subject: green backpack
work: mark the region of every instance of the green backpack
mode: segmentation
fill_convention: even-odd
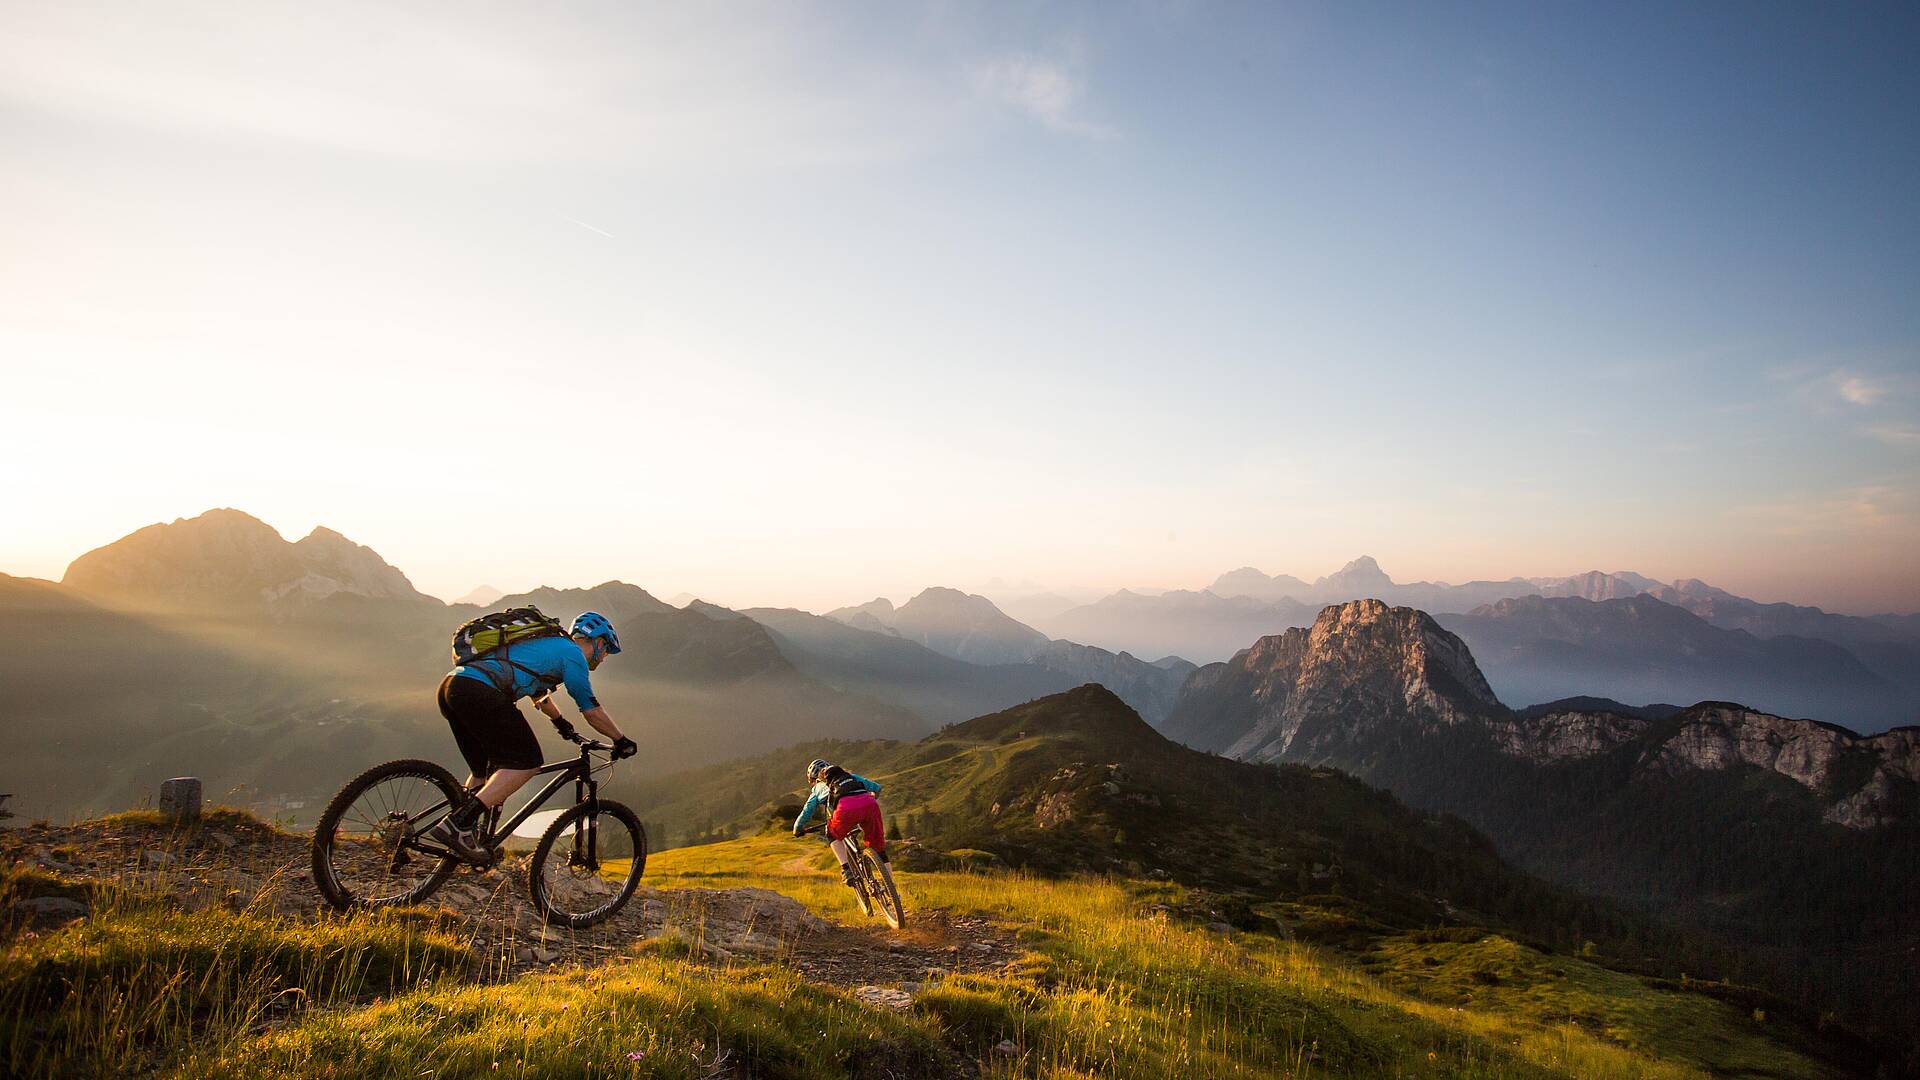
[[[557,678],[550,678],[512,660],[509,655],[511,645],[552,637],[568,637],[568,632],[562,623],[545,615],[535,607],[529,606],[490,613],[468,621],[455,632],[452,641],[452,655],[455,666],[465,666],[482,659],[498,660],[533,677],[550,691],[558,682]],[[483,669],[497,688],[511,696],[513,692],[511,676],[503,671],[498,678]]]

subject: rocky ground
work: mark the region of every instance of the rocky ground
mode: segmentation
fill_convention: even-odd
[[[758,888],[657,890],[643,886],[621,912],[601,925],[579,932],[545,925],[527,900],[525,875],[511,858],[492,873],[457,872],[424,906],[470,940],[486,978],[504,979],[562,964],[593,965],[615,960],[650,939],[669,939],[695,961],[712,964],[777,963],[792,966],[813,980],[850,989],[877,1005],[903,1009],[920,986],[953,973],[995,970],[1018,955],[1010,933],[985,920],[935,911],[913,911],[907,929],[892,932],[879,922],[859,928],[827,922],[780,893]],[[219,814],[190,829],[168,828],[149,818],[132,816],[76,825],[36,824],[0,832],[0,869],[37,872],[58,880],[60,886],[14,902],[0,921],[0,936],[46,931],[90,914],[93,906],[122,891],[173,897],[187,910],[218,906],[304,920],[331,915],[309,876],[309,839],[238,815]]]

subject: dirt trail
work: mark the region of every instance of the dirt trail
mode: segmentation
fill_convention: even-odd
[[[910,911],[907,929],[892,932],[876,919],[870,927],[844,926],[819,918],[796,901],[765,888],[655,890],[644,885],[620,913],[606,923],[580,932],[545,926],[526,898],[525,874],[510,860],[492,873],[457,872],[423,907],[443,911],[451,928],[470,937],[486,977],[503,979],[561,964],[595,965],[620,958],[644,941],[666,935],[685,943],[691,955],[710,964],[779,963],[820,982],[851,989],[875,1004],[903,1008],[911,991],[952,973],[996,970],[1019,955],[1009,931],[986,920],[938,911]],[[0,831],[0,868],[15,866],[57,875],[69,882],[110,884],[174,896],[188,909],[222,906],[310,920],[328,911],[308,875],[309,838],[239,819],[221,819],[182,833],[143,823],[43,825]],[[0,929],[50,928],[86,915],[85,901],[20,900],[0,916]],[[807,871],[807,856],[782,870]]]

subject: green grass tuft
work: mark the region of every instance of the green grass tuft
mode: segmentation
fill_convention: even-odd
[[[53,933],[16,943],[0,960],[0,1071],[12,1075],[66,1075],[120,1072],[175,1055],[188,1047],[223,1047],[263,1021],[321,1005],[351,1004],[377,994],[390,994],[434,978],[464,978],[473,964],[470,952],[451,936],[395,920],[364,917],[301,924],[215,909],[185,913],[160,904],[103,910]]]
[[[787,1079],[950,1075],[955,1071],[949,1054],[925,1025],[861,1006],[845,994],[808,984],[787,969],[760,967],[719,972],[644,955],[613,968],[526,977],[512,984],[423,992],[355,1012],[311,1018],[295,1028],[257,1040],[216,1063],[191,1062],[181,1068],[181,1077],[411,1077],[431,1068],[435,1077],[650,1077],[677,1080],[720,1074]]]

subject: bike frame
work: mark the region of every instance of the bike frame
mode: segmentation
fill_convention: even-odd
[[[541,790],[529,799],[503,824],[491,832],[488,840],[495,845],[509,836],[570,780],[575,784],[575,802],[597,807],[597,794],[598,782],[593,775],[593,768],[588,751],[584,746],[576,760],[545,765],[535,773],[535,778],[554,773],[554,778]],[[587,827],[591,834],[595,827],[594,817],[590,814]]]
[[[504,823],[499,822],[500,811],[496,808],[489,817],[494,827],[489,829],[488,844],[496,848],[571,780],[575,786],[575,803],[589,805],[585,844],[586,852],[597,852],[597,803],[598,782],[588,746],[582,745],[577,759],[543,765],[533,777],[552,775],[553,779],[531,797]],[[425,853],[442,857],[459,858],[435,845],[418,843],[418,837],[439,820],[432,815],[449,808],[444,802],[430,807],[413,819],[415,830],[407,845]],[[575,832],[575,857],[579,856],[581,847],[580,832]]]

